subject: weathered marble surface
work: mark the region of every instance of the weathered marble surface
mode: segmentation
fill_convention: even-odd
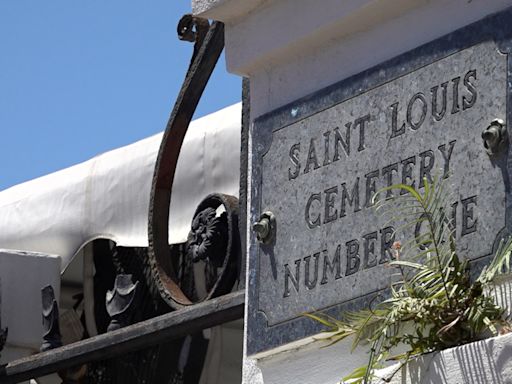
[[[369,199],[375,190],[395,182],[420,183],[423,175],[444,175],[453,192],[452,208],[456,219],[460,253],[480,263],[485,262],[499,238],[508,233],[509,171],[507,167],[509,152],[490,158],[482,143],[481,133],[493,119],[508,120],[507,96],[510,92],[507,84],[510,25],[506,20],[511,11],[506,12],[472,25],[275,111],[256,120],[252,131],[251,166],[251,221],[255,223],[262,212],[269,210],[275,214],[277,222],[276,242],[271,245],[259,245],[253,236],[250,247],[249,278],[248,355],[258,353],[316,333],[321,327],[302,317],[303,312],[327,309],[338,316],[339,310],[366,307],[377,292],[389,285],[390,271],[383,266],[389,257],[384,251],[392,242],[388,223],[370,207]],[[412,235],[398,233],[396,239],[404,241]],[[351,200],[356,189],[360,201]]]

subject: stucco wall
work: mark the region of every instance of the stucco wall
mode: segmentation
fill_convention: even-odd
[[[8,335],[6,347],[1,353],[1,362],[7,362],[39,351],[42,340],[42,308],[41,289],[47,285],[52,285],[57,298],[60,294],[60,259],[54,255],[47,255],[39,253],[4,250],[0,249],[0,306],[1,328],[8,327]]]
[[[203,16],[226,22],[226,59],[228,71],[251,78],[251,114],[253,118],[352,75],[479,19],[512,5],[512,0],[324,0],[320,2],[308,0],[249,1],[225,0],[192,0],[193,7]]]

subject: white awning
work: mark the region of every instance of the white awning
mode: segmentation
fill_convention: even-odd
[[[161,133],[130,145],[105,153],[85,162],[13,187],[0,192],[0,248],[39,252],[62,256],[62,271],[82,246],[96,238],[108,238],[123,246],[148,246],[147,227],[149,201],[154,165],[162,137]],[[217,192],[238,196],[239,183],[241,108],[240,103],[193,121],[190,126],[179,159],[173,189],[171,206],[169,238],[171,243],[180,243],[186,241],[194,211],[201,200],[210,193]]]

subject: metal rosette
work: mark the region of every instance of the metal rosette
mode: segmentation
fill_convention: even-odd
[[[205,284],[207,292],[201,299],[201,301],[225,294],[230,292],[237,278],[239,269],[240,242],[238,226],[239,204],[237,197],[216,193],[209,195],[200,203],[195,212],[192,227],[187,244],[187,255],[196,264],[203,262],[204,269],[209,270],[210,279],[206,278]],[[214,216],[197,223],[205,212],[213,212]]]
[[[159,288],[160,294],[167,304],[174,309],[178,309],[204,301],[230,292],[237,279],[239,270],[240,240],[238,226],[239,205],[237,197],[216,193],[207,196],[198,206],[194,215],[192,228],[185,246],[187,262],[194,265],[194,271],[200,269],[204,272],[205,280],[200,282],[196,281],[196,286],[206,286],[206,292],[193,298],[186,295],[180,285],[181,280],[180,275],[173,260],[165,260],[163,265],[155,253],[149,253],[149,258],[152,269],[154,281]],[[212,216],[205,220],[201,220],[201,216],[210,211],[214,212],[216,216]],[[201,275],[194,272],[195,280],[201,280]],[[172,258],[172,254],[168,252],[167,257]]]

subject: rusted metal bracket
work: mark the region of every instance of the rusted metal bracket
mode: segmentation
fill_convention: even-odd
[[[168,240],[169,220],[169,211],[174,177],[180,151],[187,130],[202,94],[224,47],[224,24],[215,21],[211,25],[206,21],[186,15],[178,26],[178,31],[184,40],[196,39],[194,55],[166,128],[159,151],[154,171],[150,201],[148,227],[149,253],[149,260],[153,276],[156,280],[162,297],[172,308],[176,309],[193,304],[191,300],[184,294],[177,282],[177,275],[172,263]],[[208,31],[203,38],[205,24],[209,25]]]

